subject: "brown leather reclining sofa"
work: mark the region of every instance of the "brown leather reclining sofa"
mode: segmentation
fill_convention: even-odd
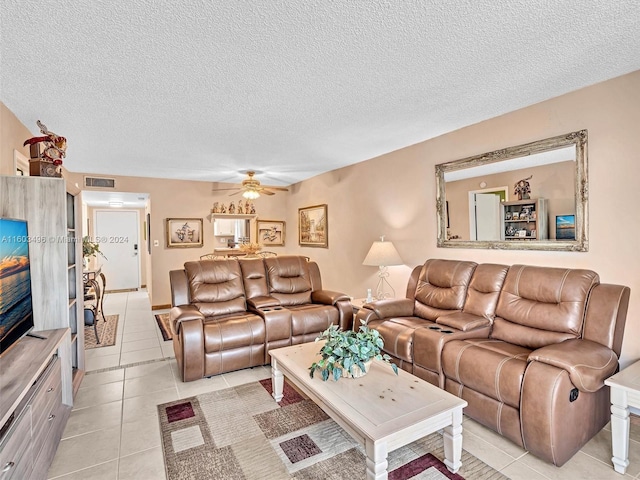
[[[271,258],[192,261],[184,264],[184,270],[170,271],[172,302],[170,321],[173,334],[173,344],[182,380],[186,382],[226,372],[270,363],[269,351],[274,348],[312,341],[333,323],[346,330],[352,328],[353,312],[349,297],[343,294],[322,289],[321,277],[317,264],[301,256],[280,256]]]
[[[558,466],[562,465],[607,424],[610,417],[609,388],[602,382],[617,371],[630,292],[629,287],[600,283],[597,273],[587,270],[514,265],[477,264],[473,262],[432,259],[414,269],[409,280],[405,299],[376,301],[359,310],[353,328],[365,322],[380,332],[385,341],[385,350],[400,367],[466,400],[465,414],[499,433],[535,455]]]

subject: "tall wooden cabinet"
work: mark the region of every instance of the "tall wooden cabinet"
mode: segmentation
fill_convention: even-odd
[[[68,190],[65,179],[59,178],[7,176],[0,176],[0,216],[28,220],[29,249],[31,265],[34,331],[69,328],[71,348],[70,365],[61,364],[62,374],[73,376],[73,393],[77,391],[84,372],[84,325],[83,310],[80,190]]]
[[[501,202],[501,219],[502,229],[501,234],[502,240],[513,241],[542,240],[548,239],[548,225],[547,200],[543,198],[521,200],[505,202]]]

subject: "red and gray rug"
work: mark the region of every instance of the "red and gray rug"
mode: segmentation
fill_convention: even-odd
[[[266,479],[353,480],[365,478],[365,457],[362,447],[357,443],[310,400],[304,398],[285,381],[284,400],[279,405],[271,398],[271,380],[268,379],[168,403],[158,406],[167,476],[168,480],[233,479]],[[424,479],[505,479],[505,477],[467,452],[463,450],[463,466],[457,475],[450,473],[441,461],[444,457],[442,435],[435,433],[427,437],[390,453],[388,459],[390,480]]]

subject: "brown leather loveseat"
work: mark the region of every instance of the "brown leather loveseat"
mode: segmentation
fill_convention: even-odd
[[[269,351],[273,348],[312,341],[332,323],[348,330],[352,326],[353,312],[349,297],[343,294],[322,289],[321,277],[317,264],[301,256],[278,256],[273,258],[212,260],[186,262],[183,270],[170,271],[172,306],[170,317],[174,349],[182,380],[190,381],[226,372],[270,363]]]
[[[629,287],[600,283],[597,273],[587,270],[514,265],[476,264],[472,262],[432,259],[414,270],[410,278],[405,299],[376,301],[358,311],[354,328],[365,322],[380,331],[385,341],[385,351],[404,369],[466,400],[465,414],[499,433],[540,458],[560,467],[610,421],[609,389],[603,381],[617,371],[630,292]]]

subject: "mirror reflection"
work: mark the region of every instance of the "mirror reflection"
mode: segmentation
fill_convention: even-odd
[[[587,251],[586,222],[586,147],[587,131],[582,131],[438,165],[436,169],[438,219],[439,223],[438,246],[442,247],[559,250]]]
[[[251,224],[255,217],[234,218],[227,214],[224,219],[214,215],[213,221],[215,244],[214,251],[239,250],[239,245],[251,242],[252,230]]]

